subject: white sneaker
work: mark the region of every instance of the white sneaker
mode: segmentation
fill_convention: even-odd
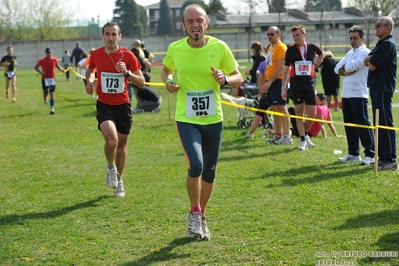
[[[211,235],[207,226],[206,217],[204,216],[202,216],[202,224],[203,234],[203,238],[201,239],[206,240],[210,240],[211,236]]]
[[[298,149],[301,150],[307,150],[308,148],[308,144],[306,140],[305,141],[301,141],[299,146]]]
[[[293,144],[293,141],[291,137],[286,137],[284,136],[280,138],[273,143],[277,145],[284,144]]]
[[[370,165],[374,164],[374,158],[368,157],[366,156],[362,162],[362,165]]]
[[[249,133],[246,134],[246,137],[252,139],[254,138],[254,133],[249,132]]]
[[[280,139],[282,137],[276,137],[276,135],[274,135],[273,138],[272,138],[268,140],[265,141],[269,143],[274,143]]]
[[[309,135],[306,135],[305,138],[306,143],[307,141],[307,146],[310,148],[315,147],[315,145],[310,139]]]
[[[123,183],[123,181],[122,180],[118,182],[118,188],[117,186],[114,190],[114,196],[117,197],[125,197],[125,193]]]
[[[111,168],[106,167],[107,171],[107,175],[106,180],[107,185],[112,188],[117,188],[118,186],[117,172],[117,168],[115,167]]]
[[[192,238],[201,239],[203,238],[202,221],[202,214],[201,212],[197,212],[191,213],[191,211],[188,215],[187,222],[187,232],[188,236]]]
[[[343,163],[354,162],[360,162],[362,161],[360,155],[356,156],[348,154],[347,155],[343,157],[338,159],[338,161]]]

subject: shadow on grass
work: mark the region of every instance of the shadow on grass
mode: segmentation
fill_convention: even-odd
[[[249,128],[242,128],[238,127],[237,123],[236,125],[232,125],[228,124],[230,125],[224,125],[223,130],[226,131],[231,130],[233,131],[238,130],[245,131],[245,135],[249,130]],[[238,124],[238,119],[237,122]]]
[[[268,178],[276,176],[284,176],[280,184],[271,184],[265,187],[271,188],[275,187],[292,186],[297,186],[303,184],[310,184],[324,181],[332,179],[336,179],[348,176],[354,175],[353,168],[346,168],[338,167],[338,165],[343,165],[337,162],[335,163],[325,164],[321,164],[317,166],[312,165],[306,166],[302,166],[295,168],[289,168],[289,170],[284,171],[283,169],[271,171],[269,168],[266,174],[255,179],[261,179]],[[355,173],[361,174],[368,173],[373,174],[371,168],[367,166],[359,166],[359,170]],[[307,177],[298,177],[299,175],[303,175]]]
[[[362,266],[363,265],[399,265],[399,260],[397,256],[399,247],[399,232],[395,232],[397,233],[392,233],[381,236],[379,240],[372,246],[378,247],[378,250],[372,250],[372,252],[368,252],[369,256],[360,260]],[[380,257],[376,257],[377,251],[390,251],[387,253],[380,253]]]
[[[88,112],[84,114],[81,115],[84,117],[91,117],[96,118],[97,112],[95,111],[91,111],[89,112]]]
[[[41,115],[40,113],[36,112],[29,112],[31,113],[20,114],[4,115],[0,116],[0,121],[1,119],[12,118],[17,117],[19,118],[31,116],[37,115]]]
[[[190,254],[171,254],[172,250],[176,247],[185,245],[194,242],[198,242],[198,240],[191,238],[187,237],[177,238],[173,240],[173,241],[163,248],[160,249],[155,252],[151,252],[151,253],[135,261],[130,262],[120,265],[123,266],[137,266],[148,265],[152,263],[162,262],[166,262],[175,259],[179,259],[186,258],[190,256]],[[174,263],[170,262],[168,262],[172,264]]]
[[[256,141],[247,137],[246,136],[247,131],[238,134],[233,137],[227,135],[223,137],[221,145],[221,149],[222,153],[229,151],[234,151],[251,154],[251,158],[253,154],[254,156],[254,151],[251,149],[255,146],[252,144],[256,143],[259,144],[259,147],[265,147],[259,155],[263,156],[272,155],[280,155],[281,153],[292,152],[297,151],[297,148],[292,145],[283,145],[279,146],[279,149],[274,149],[277,145],[270,143],[266,142],[272,138],[261,138],[261,141],[257,140]],[[232,157],[233,161],[242,157],[236,158]],[[232,140],[226,140],[230,138]]]
[[[254,159],[259,157],[266,158],[269,156],[276,156],[293,152],[295,152],[298,150],[296,148],[287,145],[286,148],[280,147],[280,149],[273,149],[272,150],[273,146],[269,147],[265,144],[265,149],[257,154],[252,150],[253,146],[247,141],[252,141],[248,139],[243,139],[242,141],[222,142],[221,153],[222,151],[220,160],[229,161],[236,161],[242,159],[246,159],[250,158]],[[243,155],[236,156],[232,156],[228,154],[229,151],[240,152]],[[273,143],[269,145],[274,145]]]
[[[88,99],[82,98],[73,98],[66,96],[64,95],[66,94],[62,94],[57,96],[63,103],[63,108],[68,107],[77,107],[90,106],[94,106],[94,108],[96,104],[96,100],[95,99],[91,99],[89,95],[87,93]]]
[[[334,228],[336,230],[343,230],[359,228],[366,227],[374,227],[386,225],[391,224],[399,224],[399,209],[394,210],[386,210],[378,212],[365,215],[361,215],[355,218],[348,219],[345,224]],[[399,243],[399,238],[396,238],[395,241]]]
[[[378,246],[381,250],[390,251],[398,251],[399,247],[399,232],[395,232],[395,233],[386,234],[380,237],[380,238],[375,244],[375,246]],[[396,221],[397,222],[398,222],[397,218]]]
[[[68,102],[67,104],[63,104],[62,107],[65,108],[72,108],[88,106],[94,106],[95,108],[95,103],[91,103],[82,101],[77,101],[74,103],[70,103]]]
[[[41,219],[49,219],[67,214],[68,213],[75,210],[80,209],[92,207],[97,207],[97,203],[102,200],[106,198],[110,198],[112,196],[101,196],[97,198],[89,201],[88,201],[70,206],[70,207],[63,208],[56,210],[40,213],[32,213],[20,215],[14,214],[0,217],[0,226],[4,226],[12,224],[23,224],[26,220]]]
[[[394,233],[386,234],[381,236],[378,241],[371,246],[377,248],[368,252],[368,257],[364,258],[360,261],[362,265],[370,264],[371,265],[399,265],[399,260],[396,255],[399,248],[399,231]],[[366,227],[377,227],[392,224],[399,224],[399,209],[394,210],[386,210],[365,215],[359,215],[358,217],[349,219],[346,220],[345,224],[332,229],[339,230],[347,230]],[[380,257],[376,257],[375,253],[373,253],[379,251],[392,251],[396,252],[396,253],[380,254]]]

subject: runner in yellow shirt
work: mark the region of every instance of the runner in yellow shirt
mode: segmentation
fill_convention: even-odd
[[[220,85],[235,86],[242,84],[242,77],[238,69],[238,65],[226,43],[213,37],[204,34],[209,24],[209,20],[206,12],[200,5],[192,4],[185,8],[182,18],[182,27],[188,36],[171,44],[163,61],[164,67],[161,73],[161,77],[168,91],[177,94],[176,112],[175,116],[179,137],[188,162],[188,171],[186,183],[191,206],[188,221],[187,234],[193,238],[209,240],[210,236],[204,212],[213,190],[223,128],[223,117],[220,90]],[[177,70],[177,84],[173,79],[175,70]]]

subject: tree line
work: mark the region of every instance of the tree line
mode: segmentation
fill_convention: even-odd
[[[67,1],[62,2],[54,0],[0,0],[0,39],[11,42],[20,41],[34,41],[72,39],[78,38],[82,36],[87,36],[87,32],[90,24],[82,26],[71,25],[72,21],[76,20],[80,13],[79,7],[73,7],[69,6]],[[120,25],[122,32],[125,36],[145,36],[149,35],[148,21],[147,12],[144,7],[136,4],[135,0],[116,0],[112,19]],[[396,0],[349,0],[348,6],[356,7],[363,14],[366,23],[368,18],[373,17],[369,14],[376,14],[387,15],[397,20],[399,13],[399,6]],[[167,0],[160,0],[160,9],[156,32],[158,34],[174,34],[173,20]],[[284,13],[294,3],[289,3],[284,0],[260,0],[256,1],[250,0],[244,0],[241,2],[259,7],[262,12],[275,13]],[[342,11],[342,4],[341,0],[306,0],[303,4],[303,10],[310,12],[337,11]],[[228,14],[228,9],[223,6],[221,0],[210,0],[208,4],[201,0],[188,0],[182,6],[181,13],[188,4],[198,4],[204,7],[208,14],[213,14],[220,11]],[[98,35],[98,25],[92,21],[92,25],[95,29],[96,34]]]

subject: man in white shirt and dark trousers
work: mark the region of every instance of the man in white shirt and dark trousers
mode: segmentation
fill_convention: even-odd
[[[367,57],[370,51],[364,44],[364,36],[365,32],[364,28],[355,25],[349,29],[349,34],[350,44],[352,48],[340,62],[336,66],[333,71],[343,77],[342,100],[342,107],[344,123],[351,123],[361,125],[370,126],[370,122],[368,114],[368,86],[367,88],[368,67],[364,65],[364,58]],[[344,163],[351,162],[362,162],[363,165],[369,165],[374,163],[374,134],[373,129],[348,126],[344,126],[347,138],[348,148],[348,154],[337,161]],[[363,162],[360,155],[359,138],[364,150],[365,157]]]

